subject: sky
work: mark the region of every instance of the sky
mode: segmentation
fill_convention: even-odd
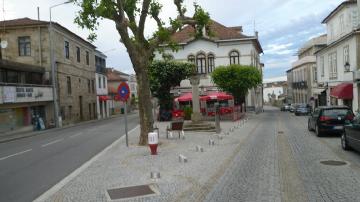
[[[332,10],[344,0],[232,0],[195,0],[200,5],[209,13],[211,18],[220,23],[226,26],[243,26],[244,33],[248,35],[254,35],[254,30],[258,30],[260,42],[264,50],[261,60],[265,65],[264,74],[264,79],[269,80],[283,80],[285,75],[286,70],[291,68],[291,64],[297,59],[296,52],[307,41],[312,38],[325,33],[325,26],[320,23]],[[119,42],[120,38],[116,30],[113,22],[103,19],[97,32],[98,37],[94,44],[101,51],[107,55],[107,66],[112,67],[127,73],[133,73],[132,65],[129,58],[125,47]],[[37,7],[40,7],[40,20],[49,20],[49,7],[56,4],[64,2],[66,0],[0,0],[0,19],[4,20],[26,17],[37,19]],[[89,32],[80,28],[74,23],[74,19],[79,8],[72,4],[66,4],[52,9],[52,19],[66,27],[86,39]],[[161,15],[162,19],[167,19],[170,17],[176,17],[176,10],[172,0],[159,0],[164,6]],[[151,20],[147,22],[145,29],[147,37],[157,28],[155,22]],[[193,4],[194,0],[184,0],[185,5],[187,8],[189,17],[193,14]]]

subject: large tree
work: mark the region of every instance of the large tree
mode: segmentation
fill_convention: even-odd
[[[190,25],[194,27],[196,31],[196,37],[201,37],[204,30],[209,30],[208,27],[210,20],[209,14],[196,4],[194,4],[195,8],[195,14],[191,17],[185,16],[186,10],[183,4],[183,0],[174,0],[173,2],[177,10],[178,16],[174,19],[169,19],[168,25],[159,17],[162,10],[162,6],[158,0],[72,0],[81,8],[75,20],[82,28],[86,28],[92,31],[88,39],[93,39],[97,36],[95,33],[99,24],[99,20],[104,18],[115,22],[115,27],[121,38],[121,41],[126,48],[135,72],[139,88],[138,94],[139,96],[139,111],[141,131],[139,145],[147,145],[147,134],[152,130],[153,124],[153,120],[151,107],[148,103],[151,98],[148,74],[149,68],[154,56],[154,51],[158,48],[160,44],[167,44],[171,47],[175,48],[175,44],[171,39],[172,34],[179,30],[185,25]],[[157,29],[151,37],[145,37],[144,31],[146,23],[150,17],[157,23]],[[115,42],[117,37],[113,37]]]
[[[235,99],[235,103],[238,104],[245,102],[245,97],[249,90],[256,87],[262,83],[262,76],[260,71],[254,67],[250,66],[234,65],[230,65],[228,66],[223,66],[217,67],[214,71],[211,76],[213,81],[220,89],[233,95]]]
[[[172,87],[179,86],[181,81],[189,77],[194,74],[195,66],[193,63],[182,62],[178,62],[173,60],[163,60],[161,61],[154,61],[151,65],[149,69],[150,83],[150,88],[153,95],[159,99],[160,111],[164,110],[168,110],[172,109],[173,105],[173,97],[170,92]]]

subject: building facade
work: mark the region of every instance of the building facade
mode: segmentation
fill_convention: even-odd
[[[292,68],[287,72],[290,77],[289,89],[291,87],[291,94],[287,96],[291,96],[292,103],[303,103],[311,105],[314,107],[318,106],[318,96],[320,92],[316,90],[317,82],[317,69],[315,52],[326,46],[326,42],[327,38],[325,34],[312,39],[305,43],[303,47],[299,49],[298,54],[298,60],[292,64]]]
[[[360,76],[359,72],[360,62],[360,32],[359,28],[360,22],[358,1],[352,0],[342,2],[337,8],[336,8],[324,19],[322,23],[326,24],[327,30],[327,46],[316,53],[316,58],[318,69],[317,75],[318,79],[318,84],[317,88],[321,93],[322,98],[324,101],[323,105],[347,105],[355,111],[359,111],[359,84]]]
[[[110,98],[108,95],[108,88],[107,83],[108,83],[107,79],[106,68],[106,56],[102,53],[96,50],[95,55],[96,74],[95,78],[96,82],[97,106],[97,118],[100,119],[108,118],[110,115],[109,104],[110,106]]]
[[[2,59],[14,62],[37,66],[44,68],[43,78],[47,83],[52,84],[51,79],[55,79],[57,92],[57,101],[59,108],[59,119],[63,126],[65,125],[96,118],[96,101],[95,78],[95,61],[93,60],[95,51],[95,46],[80,37],[59,24],[53,22],[51,27],[48,21],[33,20],[28,18],[19,19],[4,21],[0,22],[2,37],[2,41],[6,40],[9,45],[1,50],[1,55]],[[50,32],[52,37],[51,42],[54,51],[55,71],[55,78],[51,78],[51,63]]]
[[[40,130],[54,126],[53,113],[53,97],[52,86],[50,86],[48,80],[45,80],[45,68],[43,67],[8,61],[6,60],[0,60],[0,135],[8,135],[15,132],[23,131]]]
[[[198,74],[200,74],[200,94],[203,95],[213,91],[218,91],[218,89],[212,81],[210,75],[218,66],[226,66],[232,64],[251,65],[258,69],[262,72],[262,66],[260,62],[260,55],[263,51],[258,39],[258,35],[256,32],[255,36],[245,36],[241,27],[227,27],[212,20],[209,28],[213,36],[206,36],[206,35],[199,39],[194,39],[194,27],[188,26],[173,35],[172,39],[179,44],[180,48],[175,52],[166,46],[168,45],[163,45],[164,50],[165,53],[156,52],[155,58],[159,60],[163,59],[164,54],[173,58],[175,61],[187,61],[192,62],[196,65]],[[257,88],[250,90],[246,98],[246,106],[249,111],[261,111],[263,103],[262,88],[260,84]],[[183,80],[179,87],[175,88],[174,92],[182,94],[187,92],[191,92],[191,85],[189,80]]]
[[[125,107],[124,102],[120,101],[119,97],[118,96],[118,86],[123,82],[128,82],[129,75],[114,69],[115,68],[107,68],[108,94],[109,92],[109,105],[110,111],[112,115],[117,114],[121,114],[125,112]],[[126,106],[130,106],[131,100],[130,98],[127,103],[128,105]],[[128,107],[128,111],[132,108]],[[130,92],[131,94],[131,89]]]

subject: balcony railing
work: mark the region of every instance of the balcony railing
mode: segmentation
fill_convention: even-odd
[[[96,65],[96,72],[99,73],[106,74],[106,67],[100,65]]]
[[[295,89],[304,89],[308,88],[307,82],[306,81],[302,81],[300,82],[293,82],[292,84],[292,88]]]

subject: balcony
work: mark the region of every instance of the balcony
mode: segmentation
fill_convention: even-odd
[[[106,74],[106,67],[105,67],[101,65],[96,65],[96,73],[105,74]]]
[[[50,86],[23,84],[1,83],[0,83],[0,104],[24,103],[33,102],[40,102],[53,101],[53,96],[52,87]]]
[[[292,88],[295,89],[307,89],[308,87],[308,86],[306,81],[302,81],[300,82],[293,82],[292,84]]]

